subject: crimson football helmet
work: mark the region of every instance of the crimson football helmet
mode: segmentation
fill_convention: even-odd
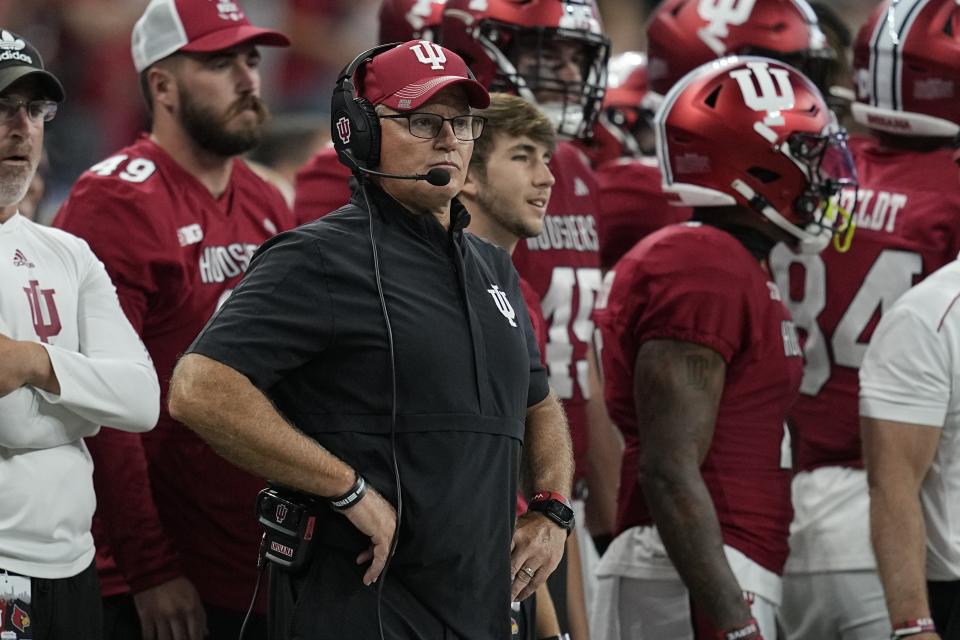
[[[960,7],[955,0],[885,0],[874,12],[859,32],[854,45],[854,74],[856,82],[856,102],[852,107],[854,119],[870,128],[910,136],[953,137],[960,131]]]
[[[727,0],[665,0],[657,8],[647,25],[649,80],[652,90],[662,95],[687,72],[711,60],[728,55],[755,55],[769,57],[786,62],[801,70],[822,90],[826,91],[827,75],[835,56],[818,24],[817,16],[806,0],[740,0],[734,3]]]
[[[592,166],[596,167],[608,161],[623,157],[640,157],[653,154],[652,119],[661,97],[648,91],[646,55],[640,52],[629,51],[611,57],[608,67],[607,86],[602,109],[594,126],[592,138],[583,150],[590,158]]]
[[[594,0],[447,0],[441,28],[441,43],[462,56],[480,81],[491,90],[516,94],[538,105],[544,113],[554,121],[560,134],[572,138],[588,138],[602,103],[606,82],[609,39],[603,34],[599,13]]]
[[[838,124],[818,89],[800,71],[774,59],[751,56],[732,56],[702,65],[675,84],[656,113],[657,149],[663,176],[664,192],[674,194],[682,204],[695,207],[741,206],[754,210],[795,238],[801,251],[813,253],[826,247],[834,233],[849,228],[849,215],[838,207],[835,196],[845,187],[856,189],[855,166],[846,145],[846,133]]]
[[[379,43],[404,42],[411,40],[436,40],[436,34],[441,22],[445,0],[383,0],[379,14]]]

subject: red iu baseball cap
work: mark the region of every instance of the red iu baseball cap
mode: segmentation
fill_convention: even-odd
[[[270,46],[286,47],[290,44],[289,39],[280,32],[254,26],[248,20],[238,3],[230,0],[151,0],[135,25],[132,34],[132,55],[137,73],[141,72],[156,62],[178,51],[195,52],[215,52],[246,42]]]
[[[461,57],[452,51],[437,44],[426,40],[411,40],[376,56],[359,70],[358,93],[374,105],[383,104],[399,111],[409,111],[420,107],[441,90],[454,85],[464,86],[471,107],[483,109],[489,106],[489,94],[482,84],[475,80]]]

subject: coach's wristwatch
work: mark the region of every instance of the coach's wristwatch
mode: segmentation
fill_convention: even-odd
[[[542,513],[548,518],[566,531],[568,537],[574,526],[574,512],[567,498],[561,494],[549,491],[538,491],[531,499],[528,505],[528,510]]]

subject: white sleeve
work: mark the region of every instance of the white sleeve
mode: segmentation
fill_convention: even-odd
[[[98,426],[67,410],[47,403],[32,387],[22,387],[0,398],[0,447],[17,450],[50,448],[70,443],[87,436],[95,435],[99,430]],[[0,333],[9,336],[13,333],[0,315]]]
[[[60,395],[38,390],[41,397],[52,404],[62,406],[95,424],[106,425],[128,431],[143,432],[152,429],[159,417],[159,385],[156,373],[144,346],[122,311],[116,292],[103,265],[94,255],[87,245],[83,243],[85,269],[79,286],[77,312],[79,353],[44,343],[60,385]]]
[[[99,425],[83,418],[61,407],[49,404],[31,387],[22,387],[0,398],[0,447],[11,449],[46,449],[70,443],[84,437],[95,435],[99,430]]]
[[[939,332],[918,314],[929,313],[929,308],[916,309],[902,301],[882,317],[867,350],[859,372],[860,384],[860,416],[899,422],[942,427],[947,413],[952,385],[950,347],[946,331]]]

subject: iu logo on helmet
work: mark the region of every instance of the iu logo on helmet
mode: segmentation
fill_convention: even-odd
[[[721,40],[729,35],[728,25],[738,26],[745,23],[749,18],[753,10],[756,0],[699,0],[697,11],[700,17],[709,24],[699,30],[698,34],[705,44],[720,57],[727,52],[727,45]]]
[[[29,280],[29,287],[22,288],[26,294],[30,305],[32,318],[35,331],[41,342],[49,344],[49,338],[58,335],[62,328],[54,297],[55,289],[39,289],[37,280]]]
[[[747,69],[738,69],[731,72],[730,76],[737,80],[745,102],[747,106],[755,111],[763,111],[768,112],[763,121],[766,126],[783,126],[785,122],[781,112],[792,108],[795,102],[795,97],[790,79],[789,73],[786,69],[774,68],[769,68],[767,62],[747,62]]]
[[[287,506],[282,504],[278,504],[276,508],[275,517],[275,521],[279,524],[283,522],[287,516],[288,510]]]
[[[343,144],[348,144],[351,136],[351,128],[349,118],[343,116],[337,120],[336,125],[337,134]]]
[[[498,309],[507,320],[512,327],[517,327],[515,320],[516,314],[505,293],[497,285],[491,284],[492,288],[487,290],[491,295]]]
[[[409,47],[416,55],[418,60],[423,64],[430,65],[431,70],[439,70],[444,69],[443,65],[446,61],[445,53],[441,47],[429,41],[423,40],[417,44]]]

